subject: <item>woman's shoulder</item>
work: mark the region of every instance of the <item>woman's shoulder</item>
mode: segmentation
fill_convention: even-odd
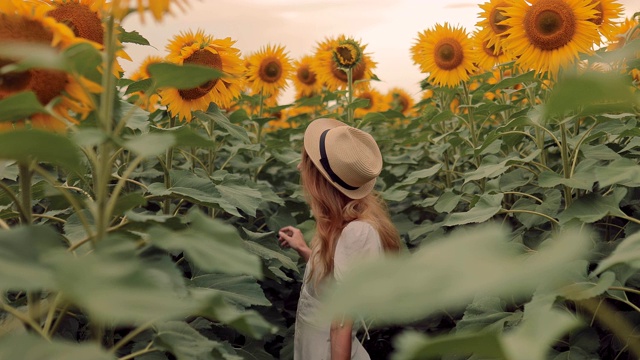
[[[341,237],[349,238],[351,243],[356,242],[365,242],[379,240],[379,236],[378,232],[372,224],[366,221],[360,220],[355,220],[348,223],[344,228],[342,232]]]

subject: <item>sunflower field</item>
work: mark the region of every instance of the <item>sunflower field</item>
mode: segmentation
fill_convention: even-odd
[[[158,22],[171,11],[188,11],[187,0],[1,0],[0,9],[0,359],[100,359],[121,360],[292,359],[295,311],[305,264],[293,250],[278,248],[277,230],[293,224],[311,241],[315,225],[300,185],[297,168],[305,125],[319,117],[335,118],[371,133],[378,142],[386,164],[376,185],[406,246],[400,254],[359,264],[339,286],[327,288],[325,316],[348,314],[368,326],[358,334],[373,359],[639,359],[640,347],[640,12],[623,19],[624,8],[615,0],[490,0],[480,5],[477,27],[472,32],[444,21],[417,34],[408,55],[422,72],[420,100],[398,87],[384,94],[376,90],[375,57],[361,40],[342,34],[326,36],[309,55],[291,59],[284,44],[268,44],[252,53],[239,50],[232,38],[216,38],[204,29],[182,31],[166,41],[166,57],[147,57],[132,74],[123,70],[128,44],[149,45],[142,29],[126,29],[120,24],[131,15]],[[278,100],[286,86],[295,86],[296,100],[285,104]]]

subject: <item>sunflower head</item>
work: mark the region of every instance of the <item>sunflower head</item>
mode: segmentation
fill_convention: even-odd
[[[309,54],[301,58],[294,63],[295,72],[295,76],[293,76],[293,81],[298,97],[303,97],[310,96],[321,91],[322,85],[318,80],[318,76],[316,74],[311,68],[312,57]]]
[[[120,20],[124,19],[129,14],[132,9],[140,15],[141,22],[145,24],[145,12],[150,11],[153,17],[157,22],[161,22],[165,14],[172,13],[172,5],[176,6],[184,11],[184,5],[188,4],[188,0],[111,0],[110,4],[113,13],[116,18]],[[105,0],[97,0],[103,2]]]
[[[59,22],[68,26],[74,33],[76,37],[83,38],[103,46],[104,42],[104,30],[101,15],[101,7],[96,7],[96,2],[89,0],[50,0],[55,7],[46,14],[52,17]]]
[[[386,102],[389,108],[396,110],[406,115],[407,115],[411,112],[414,105],[414,101],[407,91],[401,88],[395,87],[389,90],[386,96]]]
[[[487,29],[482,29],[475,32],[472,39],[474,56],[477,66],[483,70],[491,70],[496,65],[507,62],[512,59],[499,47],[494,45],[490,45],[490,41]]]
[[[590,21],[597,14],[589,0],[537,0],[530,5],[524,0],[511,0],[511,6],[504,9],[508,17],[505,23],[509,25],[508,35],[504,40],[504,45],[513,58],[517,58],[516,63],[525,70],[534,69],[542,73],[547,73],[553,77],[558,73],[559,69],[575,62],[581,53],[592,53],[594,44],[599,42],[599,36],[596,25]]]
[[[461,28],[453,28],[446,23],[443,25],[438,24],[433,28],[420,33],[417,41],[411,49],[414,62],[419,66],[422,72],[430,73],[430,81],[439,85],[452,87],[458,85],[460,81],[465,81],[469,78],[469,74],[474,70],[474,62],[471,42],[466,32]]]
[[[609,40],[615,33],[617,24],[618,24],[623,12],[623,6],[615,0],[591,0],[590,4],[594,6],[596,13],[594,17],[589,20],[597,25],[600,33]]]
[[[232,46],[236,43],[229,38],[217,39],[201,31],[193,32],[189,31],[178,34],[166,47],[170,52],[166,60],[179,64],[194,64],[219,70],[225,73],[226,77],[210,80],[194,88],[186,89],[177,89],[169,88],[160,90],[161,103],[168,106],[169,112],[180,119],[189,122],[192,118],[192,111],[199,110],[205,111],[211,102],[215,103],[221,108],[228,108],[232,106],[232,101],[240,96],[244,85],[242,77],[246,69],[240,56],[240,51]]]
[[[507,19],[507,17],[502,9],[508,5],[507,0],[490,0],[490,1],[480,5],[482,11],[478,16],[482,19],[476,24],[484,33],[489,46],[494,47],[498,52],[501,51],[501,42],[503,37],[507,35],[505,33],[510,27],[503,22]]]
[[[340,40],[333,50],[333,60],[336,65],[341,69],[352,69],[356,67],[360,62],[362,57],[362,50],[360,44],[353,39],[348,38],[346,39]]]
[[[287,81],[291,74],[293,67],[284,47],[279,45],[274,46],[268,45],[251,55],[248,59],[247,79],[253,91],[257,93],[270,94],[275,94],[286,86]]]
[[[389,109],[388,105],[385,100],[384,95],[375,89],[371,88],[372,89],[358,91],[355,96],[360,99],[367,99],[369,102],[367,106],[365,107],[355,109],[355,117],[362,117],[368,113],[375,112],[380,112],[385,111]]]

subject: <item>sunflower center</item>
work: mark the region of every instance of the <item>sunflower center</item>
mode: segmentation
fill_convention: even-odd
[[[499,23],[509,18],[504,15],[502,11],[499,11],[498,7],[503,7],[508,5],[503,2],[494,7],[491,11],[490,16],[490,25],[495,34],[499,35],[506,31],[509,27],[505,25]]]
[[[436,65],[440,68],[444,70],[450,70],[454,69],[460,65],[463,61],[463,49],[460,43],[454,39],[450,38],[444,38],[439,41],[435,46],[435,51],[434,58]]]
[[[603,12],[604,10],[602,5],[602,1],[596,0],[592,0],[590,4],[591,5],[596,4],[594,8],[596,10],[596,14],[594,18],[588,20],[599,26],[603,23]]]
[[[222,60],[219,54],[215,54],[207,50],[199,49],[182,62],[186,64],[192,64],[205,66],[216,69],[222,70]],[[196,100],[206,95],[215,86],[219,79],[212,79],[195,88],[178,91],[181,97],[186,100]]]
[[[98,14],[90,9],[88,6],[78,3],[69,2],[58,6],[57,8],[49,12],[48,15],[60,22],[65,24],[74,32],[76,36],[84,38],[100,44],[104,44],[104,31],[101,20]]]
[[[532,45],[540,49],[550,51],[564,46],[572,40],[576,30],[576,20],[573,12],[570,6],[563,1],[559,0],[542,0],[533,4],[524,16],[524,26],[526,35]]]
[[[259,77],[263,82],[268,83],[274,83],[281,79],[282,73],[282,66],[280,60],[273,58],[268,58],[261,62],[259,70]]]
[[[352,68],[352,80],[355,81],[364,79],[366,70],[366,65],[364,61],[361,61]],[[336,78],[346,83],[348,82],[346,71],[340,69],[336,63],[332,60],[331,67],[332,75]]]
[[[348,67],[354,64],[356,60],[357,50],[354,49],[352,45],[348,44],[338,45],[335,50],[336,52],[339,64],[344,67]]]
[[[31,71],[25,71],[23,72],[10,72],[6,74],[0,76],[0,98],[3,98],[2,93],[13,93],[25,90],[31,80]],[[0,58],[0,69],[5,66],[14,63],[14,61],[12,61]]]
[[[502,51],[498,52],[496,52],[495,44],[490,46],[488,44],[488,40],[484,40],[482,44],[482,48],[486,54],[490,56],[491,57],[500,57],[498,56],[502,55]]]
[[[316,74],[310,70],[308,65],[302,65],[297,71],[297,77],[300,82],[306,85],[311,85],[315,84],[316,80]]]
[[[60,95],[66,86],[68,81],[66,73],[59,71],[36,69],[32,69],[25,72],[12,72],[0,76],[0,92],[5,92],[9,94],[19,91],[29,90],[34,92],[41,104],[46,105],[54,98]],[[23,18],[22,16],[14,15],[0,14],[0,43],[16,41],[39,43],[49,45],[53,38],[53,34],[44,27],[40,22]],[[16,62],[14,59],[0,59],[0,67]]]

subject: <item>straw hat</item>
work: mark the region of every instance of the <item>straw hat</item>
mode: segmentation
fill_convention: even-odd
[[[379,148],[371,135],[361,130],[354,128],[334,119],[322,118],[312,121],[308,126],[304,135],[304,147],[309,157],[324,177],[337,189],[351,199],[361,199],[371,192],[374,187],[376,180],[382,169],[382,158]]]

